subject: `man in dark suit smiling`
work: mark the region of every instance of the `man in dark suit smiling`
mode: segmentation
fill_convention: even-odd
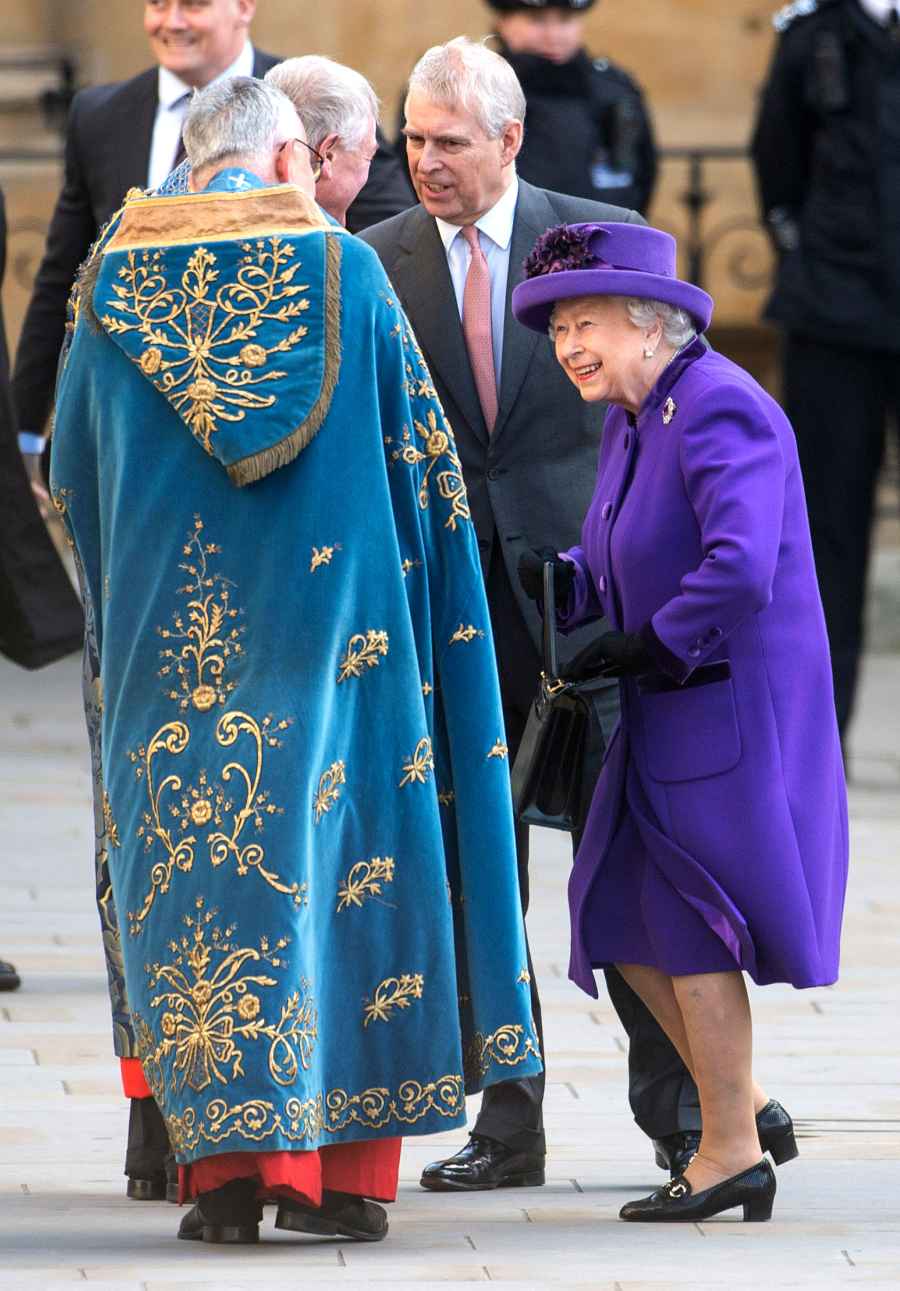
[[[517,179],[515,161],[522,143],[526,100],[510,64],[485,48],[461,38],[426,52],[410,77],[405,130],[410,171],[420,205],[362,233],[378,253],[416,332],[457,442],[482,559],[498,662],[510,760],[514,759],[539,680],[539,619],[515,575],[520,554],[533,548],[564,550],[577,541],[595,481],[602,414],[582,401],[556,365],[550,345],[517,324],[510,313],[510,291],[523,277],[523,263],[538,237],[551,225],[580,221],[643,222],[637,212],[542,190]],[[456,1156],[427,1167],[421,1183],[432,1190],[463,1190],[543,1184],[545,1147],[542,1113],[544,1075],[488,1088],[470,1142]],[[682,1118],[678,1090],[691,1080],[652,1019],[615,974],[610,988],[632,1040],[633,1075],[652,1086],[655,1116],[640,1123],[653,1138],[697,1127]],[[528,829],[520,826],[516,834],[522,907],[528,906]],[[529,966],[533,1013],[540,1032],[540,1005],[533,969]],[[566,648],[574,653],[584,641],[576,632]],[[648,1069],[642,1057],[653,1051]]]

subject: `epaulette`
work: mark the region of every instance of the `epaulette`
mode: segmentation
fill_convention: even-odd
[[[795,0],[776,12],[772,20],[773,25],[778,34],[783,34],[798,20],[812,15],[838,2],[838,0]]]

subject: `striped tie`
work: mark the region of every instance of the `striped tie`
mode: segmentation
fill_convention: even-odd
[[[462,322],[464,335],[472,372],[488,433],[492,432],[497,418],[498,404],[493,350],[490,275],[486,259],[480,245],[477,228],[473,225],[461,227],[461,232],[471,251],[471,257],[464,288]]]

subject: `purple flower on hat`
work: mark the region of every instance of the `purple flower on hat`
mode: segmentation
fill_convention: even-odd
[[[603,263],[590,249],[590,239],[596,228],[588,226],[572,226],[561,224],[548,229],[538,240],[524,263],[526,279],[561,271],[588,269]]]

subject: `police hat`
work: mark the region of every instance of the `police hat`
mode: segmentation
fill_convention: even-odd
[[[585,12],[593,6],[596,0],[487,0],[488,5],[494,10],[501,13],[508,13],[518,11],[535,11],[548,9],[553,7],[573,12]]]

